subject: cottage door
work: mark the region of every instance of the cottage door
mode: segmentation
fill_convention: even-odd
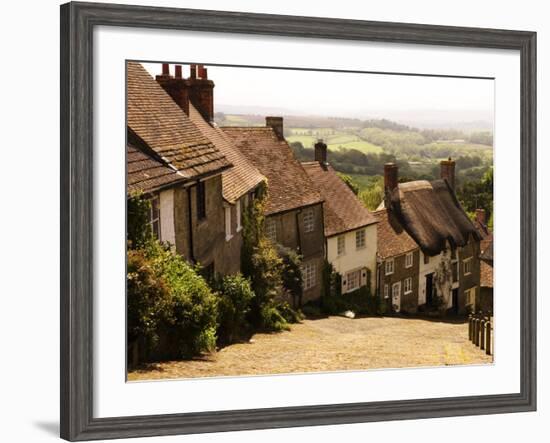
[[[397,282],[392,285],[392,306],[394,311],[396,312],[400,312],[401,298],[401,282]]]

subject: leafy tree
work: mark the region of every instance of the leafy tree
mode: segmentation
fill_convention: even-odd
[[[342,173],[337,173],[337,174],[352,191],[355,195],[359,195],[359,187],[353,180],[350,176]]]
[[[150,242],[153,237],[149,222],[149,216],[151,208],[151,202],[141,193],[133,193],[127,200],[127,238],[130,248],[139,248],[144,246]]]

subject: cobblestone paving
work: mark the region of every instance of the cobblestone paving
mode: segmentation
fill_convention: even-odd
[[[247,375],[353,370],[449,365],[482,364],[492,363],[492,358],[468,341],[468,323],[413,318],[373,317],[350,319],[336,316],[314,320],[305,320],[300,324],[292,325],[291,331],[273,334],[256,333],[249,342],[234,344],[201,359],[156,363],[129,373],[129,380]]]

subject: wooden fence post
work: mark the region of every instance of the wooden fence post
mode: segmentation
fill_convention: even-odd
[[[468,337],[471,342],[473,338],[473,318],[472,314],[469,314],[468,319]]]
[[[485,335],[486,321],[483,317],[480,321],[480,348],[482,351],[485,347]]]
[[[492,323],[490,320],[487,324],[486,339],[486,354],[488,355],[492,355],[492,349],[491,337]]]

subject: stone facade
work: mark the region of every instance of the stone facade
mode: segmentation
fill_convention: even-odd
[[[478,300],[480,296],[480,261],[479,257],[480,251],[480,242],[470,238],[469,242],[464,247],[459,249],[458,253],[459,263],[459,284],[458,307],[458,314],[466,314],[468,309],[477,309],[474,302],[472,307],[468,307],[469,303],[466,292],[475,287],[475,293],[474,300]],[[464,261],[470,261],[470,272],[466,274],[465,269],[466,265]]]
[[[266,217],[267,232],[271,239],[284,246],[298,251],[303,257],[302,262],[304,267],[311,265],[314,267],[314,279],[312,287],[303,290],[302,303],[318,298],[321,294],[321,275],[324,256],[324,239],[323,216],[322,204],[316,204],[311,206],[285,212],[273,214]],[[304,225],[304,215],[311,210],[313,214],[313,228],[310,232],[306,232]]]
[[[418,249],[408,253],[388,258],[380,262],[378,268],[378,279],[379,295],[386,305],[387,312],[405,312],[412,313],[417,312],[419,304],[419,272],[420,252]],[[393,260],[393,273],[386,273],[386,263]],[[412,283],[411,291],[405,291],[405,280],[410,278]],[[412,266],[406,267],[407,254],[412,254]],[[398,287],[399,289],[394,291],[394,287]]]
[[[198,215],[198,201],[197,197],[198,187],[196,182],[188,186],[175,189],[174,202],[175,225],[176,235],[176,251],[192,263],[200,263],[204,268],[209,267],[215,272],[223,273],[224,266],[224,245],[225,241],[223,200],[221,189],[222,183],[220,174],[204,181],[205,197],[205,218],[199,219]],[[191,230],[189,220],[189,206],[191,210]]]

